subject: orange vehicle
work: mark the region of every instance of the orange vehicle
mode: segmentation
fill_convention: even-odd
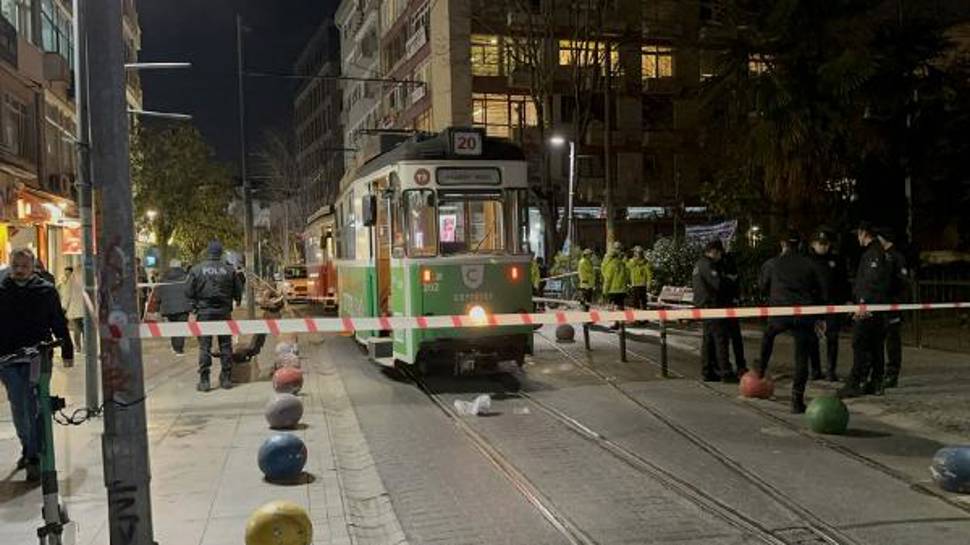
[[[284,268],[283,275],[283,289],[286,299],[291,302],[307,302],[311,300],[310,293],[310,282],[306,265],[292,265]]]
[[[308,225],[304,235],[308,291],[308,299],[313,302],[321,303],[327,308],[337,308],[337,276],[334,262],[335,252],[335,241],[333,237],[334,227],[334,218],[331,206],[325,206],[309,218]]]

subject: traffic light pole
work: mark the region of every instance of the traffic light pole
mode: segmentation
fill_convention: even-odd
[[[129,163],[129,136],[125,89],[125,59],[122,23],[122,3],[117,0],[85,0],[87,24],[88,68],[92,174],[101,198],[98,245],[98,309],[101,343],[102,388],[104,401],[104,430],[102,444],[105,483],[107,490],[110,545],[150,545],[154,543],[150,488],[150,472],[145,404],[145,391],[140,339],[124,337],[125,328],[139,320],[136,302],[133,207]]]

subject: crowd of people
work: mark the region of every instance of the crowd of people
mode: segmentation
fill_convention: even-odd
[[[759,284],[771,306],[804,306],[822,304],[883,304],[904,302],[908,298],[909,280],[905,259],[895,246],[895,236],[891,230],[862,223],[856,231],[857,240],[863,250],[852,288],[842,258],[832,251],[832,232],[822,228],[813,233],[806,253],[801,250],[801,236],[795,231],[789,232],[780,243],[780,253],[765,263],[760,273]],[[804,392],[809,379],[837,382],[839,336],[849,317],[837,313],[818,316],[790,316],[769,318],[762,337],[760,359],[754,372],[764,377],[770,364],[776,336],[789,332],[794,340],[794,371],[791,405],[792,413],[805,412]],[[845,398],[865,395],[882,395],[884,389],[897,386],[901,365],[900,313],[858,312],[851,316],[853,360],[851,370],[838,395]],[[725,257],[724,245],[717,239],[707,244],[693,271],[694,304],[699,307],[723,308],[737,305],[737,270]],[[742,355],[736,358],[736,368],[732,368],[728,353],[728,343],[741,335],[734,320],[704,320],[701,356],[702,378],[707,381],[736,382],[747,369]],[[821,366],[820,337],[826,346],[827,365],[824,375]]]

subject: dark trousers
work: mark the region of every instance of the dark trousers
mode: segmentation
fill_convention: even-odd
[[[183,353],[186,340],[184,337],[172,337],[170,340],[172,348],[176,353]],[[168,322],[187,322],[189,314],[187,313],[181,313],[177,314],[164,315]]]
[[[648,300],[647,293],[647,286],[633,286],[630,291],[632,299],[632,307],[641,310],[647,309]]]
[[[248,350],[251,355],[256,355],[260,353],[262,349],[265,344],[267,338],[267,334],[255,334],[252,338]]]
[[[5,387],[11,410],[12,418],[21,447],[21,452],[24,457],[31,460],[38,459],[40,450],[40,424],[34,384],[30,381],[30,371],[31,367],[29,362],[4,368],[0,373],[0,379]]]
[[[890,378],[898,378],[901,369],[902,351],[901,333],[902,319],[902,315],[897,313],[892,313],[888,315],[886,322],[886,338],[885,342],[886,362],[886,376]]]
[[[735,360],[735,365],[738,373],[740,374],[747,369],[743,340],[740,325],[740,320],[735,318],[730,319],[725,319],[725,331],[729,339]]]
[[[722,378],[732,376],[732,372],[728,356],[728,340],[723,319],[703,320],[703,333],[701,353],[702,373],[705,378]]]
[[[827,368],[828,373],[834,375],[837,369],[839,345],[839,335],[841,331],[843,320],[843,315],[831,315],[820,321],[825,323],[825,332],[824,337],[826,346]],[[821,352],[818,339],[813,339],[810,348],[810,361],[813,374],[821,374]]]
[[[208,376],[212,363],[212,356],[211,352],[212,344],[212,336],[201,336],[199,339],[199,371],[200,375]],[[220,351],[221,369],[222,374],[227,374],[231,372],[232,360],[232,335],[218,335],[218,342]],[[200,321],[211,321],[226,320],[230,319],[230,315],[215,315],[207,314],[198,316]]]
[[[853,329],[853,337],[852,342],[854,359],[848,385],[861,388],[867,379],[871,380],[873,384],[880,385],[884,377],[885,366],[884,353],[884,344],[886,336],[885,318],[877,314],[873,314],[866,318],[856,320]]]
[[[814,319],[809,317],[801,317],[790,316],[769,318],[762,340],[760,370],[763,376],[768,367],[773,350],[775,337],[787,331],[792,333],[795,343],[795,364],[792,390],[794,396],[799,397],[803,395],[808,379],[809,353],[814,334]]]
[[[588,310],[593,301],[593,288],[579,288],[579,300],[582,305],[584,310]]]

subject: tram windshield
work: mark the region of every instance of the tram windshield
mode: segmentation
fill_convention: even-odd
[[[438,230],[441,255],[488,253],[497,253],[504,252],[506,239],[505,233],[502,195],[500,191],[477,192],[462,192],[440,191],[438,207]]]

